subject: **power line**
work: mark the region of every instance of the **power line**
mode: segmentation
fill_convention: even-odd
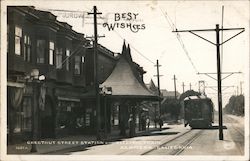
[[[72,53],[68,56],[59,64],[57,65],[62,68],[63,66],[63,64],[64,66],[66,62],[74,55],[80,51],[78,50],[83,48],[81,47],[85,46],[81,43],[83,42],[80,42]],[[46,75],[47,75],[54,71],[58,69],[61,69],[59,68],[56,67],[56,68],[46,73],[43,74]],[[84,43],[86,43],[85,41]]]
[[[132,48],[140,55],[151,63],[155,65],[155,63],[144,55],[139,51],[129,42],[127,43],[129,43],[131,48]],[[124,39],[117,31],[113,30],[123,41]]]
[[[181,46],[185,53],[188,58],[188,59],[190,62],[192,66],[196,72],[197,73],[198,71],[191,58],[186,48],[182,39],[181,38],[180,34],[177,32],[176,31],[176,36]],[[160,7],[160,9],[161,11],[167,21],[169,25],[172,29],[172,30],[176,30],[176,27],[171,20],[168,15],[166,11],[165,14]]]
[[[219,28],[219,24],[216,24],[216,28],[214,29],[208,29],[190,30],[183,30],[177,31],[177,29],[172,31],[173,32],[188,32],[193,34],[215,45],[216,46],[217,66],[217,80],[218,86],[217,84],[218,90],[218,99],[219,117],[219,140],[223,140],[223,125],[222,108],[222,99],[221,82],[221,70],[220,53],[220,46],[225,43],[232,39],[243,32],[244,32],[245,29],[243,28],[231,28],[221,29]],[[223,42],[220,42],[220,31],[224,31],[222,30],[241,30],[240,32],[233,36]],[[208,40],[197,34],[194,34],[194,32],[204,32],[204,31],[208,32],[209,31],[216,32],[216,43],[211,42]]]

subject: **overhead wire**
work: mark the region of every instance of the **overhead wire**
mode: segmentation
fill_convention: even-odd
[[[82,42],[80,42],[72,53],[70,53],[70,55],[65,58],[61,63],[62,64],[58,64],[59,67],[61,67],[61,68],[57,68],[57,66],[55,69],[48,71],[50,72],[44,73],[46,75],[51,74],[49,73],[56,71],[54,70],[60,69],[63,67],[63,64],[64,66],[67,61],[68,60],[74,55],[78,52],[79,52],[79,49],[81,49],[83,45],[84,44],[81,45]]]
[[[223,42],[223,30],[224,16],[224,4],[222,7],[222,22],[221,22],[222,24],[221,29],[222,27],[221,34],[221,42]],[[222,72],[223,58],[223,43],[221,46],[221,70]]]
[[[129,44],[131,48],[135,50],[136,52],[137,53],[145,59],[151,63],[155,65],[155,63],[151,60],[148,58],[137,49],[136,49],[132,43],[127,41],[128,40],[126,40]],[[112,31],[114,32],[123,40],[125,39],[115,30]]]
[[[187,50],[181,37],[179,33],[177,32],[176,31],[176,36],[179,42],[187,57],[196,73],[198,73],[198,71],[191,58]],[[168,15],[166,11],[166,13],[163,12],[161,8],[160,9],[161,11],[167,21],[169,25],[173,31],[176,30],[176,27],[171,20]]]

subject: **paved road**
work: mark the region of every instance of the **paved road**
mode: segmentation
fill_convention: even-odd
[[[213,128],[209,129],[195,129],[191,130],[189,127],[185,127],[182,125],[166,125],[164,130],[151,132],[150,134],[144,136],[140,136],[132,138],[128,138],[113,142],[103,145],[94,146],[82,149],[74,149],[65,151],[61,151],[56,154],[83,155],[235,155],[239,156],[244,154],[244,123],[242,123],[243,118],[239,119],[236,117],[224,116],[224,124],[225,126],[223,131],[224,135],[224,140],[219,140],[219,137],[217,123],[215,123]]]
[[[163,143],[182,135],[187,132],[190,131],[190,128],[186,128],[182,125],[168,125],[164,130],[160,131],[155,131],[146,136],[142,136],[119,140],[121,141],[112,142],[106,145],[103,145],[90,147],[82,151],[74,152],[70,152],[66,154],[89,155],[141,155],[150,150],[155,148]]]

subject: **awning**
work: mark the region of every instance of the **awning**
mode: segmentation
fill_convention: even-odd
[[[59,97],[58,96],[58,100],[67,101],[76,102],[80,102],[80,99],[73,98]]]
[[[9,82],[8,80],[7,85],[7,86],[20,88],[24,88],[25,86],[25,84],[24,83],[14,82]]]

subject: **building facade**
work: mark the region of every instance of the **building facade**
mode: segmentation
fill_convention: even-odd
[[[94,74],[93,48],[89,40],[85,39],[83,34],[75,32],[69,24],[57,20],[55,15],[49,12],[36,10],[34,7],[26,7],[22,6],[18,7],[8,7],[7,22],[8,30],[7,47],[7,109],[8,119],[7,123],[8,131],[8,144],[13,143],[34,137],[39,138],[50,138],[79,133],[83,134],[88,133],[94,133],[95,121],[95,111],[94,78]],[[98,68],[99,80],[101,84],[111,73],[118,59],[113,52],[98,44],[98,60],[99,64]]]

